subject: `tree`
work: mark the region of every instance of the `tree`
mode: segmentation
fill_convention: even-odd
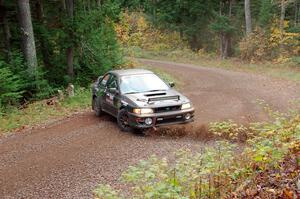
[[[281,34],[283,33],[284,29],[284,25],[285,13],[288,2],[289,1],[283,0],[281,0],[280,9],[281,7],[280,18],[280,30]]]
[[[298,24],[298,18],[300,14],[300,8],[298,8],[299,1],[297,0],[295,0],[294,3],[294,26],[296,27]]]
[[[25,59],[28,65],[28,71],[31,76],[35,77],[37,74],[36,75],[37,69],[37,60],[35,43],[33,30],[31,16],[29,1],[30,0],[18,0],[19,18],[20,27],[22,42],[22,49],[24,56]]]
[[[211,45],[211,41],[208,39],[211,35],[208,27],[210,23],[214,16],[213,14],[218,8],[219,1],[215,0],[205,1],[207,0],[188,0],[190,1],[182,0],[178,1],[170,0],[159,1],[155,0],[146,1],[145,7],[146,11],[152,18],[155,24],[161,28],[168,29],[180,32],[181,36],[187,39],[190,45],[193,50],[198,50],[202,48],[206,48],[207,46]]]
[[[51,67],[50,55],[49,46],[47,46],[47,41],[46,43],[47,37],[46,39],[43,33],[46,32],[44,16],[44,10],[42,2],[42,0],[36,0],[35,3],[35,11],[34,11],[38,24],[38,31],[36,31],[37,35],[37,41],[39,41],[40,45],[40,49],[42,56],[44,65],[49,68],[50,67]]]
[[[281,0],[280,5],[280,30],[281,34],[285,33],[284,32],[284,23],[286,12],[286,10],[289,4],[295,2],[295,0]]]
[[[264,28],[268,27],[270,24],[271,19],[272,17],[273,11],[272,7],[273,9],[272,1],[270,0],[261,0],[261,1],[259,5],[260,6],[259,11],[258,22],[261,27]]]
[[[246,30],[246,34],[249,35],[252,31],[252,24],[251,15],[251,11],[250,0],[245,0],[244,4],[245,10],[245,18]]]
[[[73,26],[74,8],[74,0],[66,0],[66,6],[67,14],[69,18],[71,26],[69,28],[69,37],[70,41],[71,41],[69,45],[70,45],[67,49],[66,53],[67,55],[67,72],[69,76],[70,79],[73,79],[74,75],[74,59],[73,34]]]
[[[100,7],[101,7],[101,0],[97,0],[97,6]]]
[[[211,25],[210,23],[210,28],[219,35],[220,45],[220,55],[221,59],[225,59],[230,55],[231,49],[231,38],[235,28],[232,24],[231,20],[232,14],[233,1],[229,0],[229,2],[227,1],[222,1],[220,2],[219,13],[215,13],[215,20]]]
[[[6,53],[6,60],[8,61],[10,60],[11,52],[11,48],[10,39],[11,37],[9,24],[8,19],[8,14],[6,6],[4,4],[3,0],[0,0],[0,24],[2,25],[3,35],[4,35],[3,40]]]

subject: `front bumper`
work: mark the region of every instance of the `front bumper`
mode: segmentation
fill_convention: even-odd
[[[131,127],[141,129],[168,125],[188,123],[194,121],[194,108],[189,109],[174,111],[148,114],[140,115],[132,113],[129,113],[129,123]],[[146,118],[151,118],[152,120],[152,124],[148,125],[144,122]],[[190,116],[187,120],[186,117],[189,113]]]

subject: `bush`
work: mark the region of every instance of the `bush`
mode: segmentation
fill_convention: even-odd
[[[122,175],[121,179],[127,186],[131,187],[131,194],[129,198],[179,198],[242,198],[251,198],[251,191],[248,187],[257,185],[255,180],[260,174],[281,168],[285,157],[294,151],[299,151],[300,141],[300,116],[299,112],[292,112],[284,117],[277,115],[274,122],[256,124],[251,128],[256,132],[254,137],[248,140],[246,145],[242,148],[232,143],[225,141],[219,141],[213,146],[207,147],[199,152],[194,152],[187,150],[181,150],[176,153],[174,161],[154,156],[145,161],[141,161],[138,165],[129,167]],[[124,198],[119,192],[115,191],[107,185],[101,185],[94,192],[97,198],[109,198],[107,194],[111,193],[114,198]],[[264,192],[264,198],[278,198],[266,189],[263,188],[259,191]],[[284,181],[291,187],[296,187],[296,177],[290,181]],[[277,187],[279,190],[274,191],[274,193],[282,193],[282,187],[288,186],[283,184]],[[232,129],[234,125],[225,123],[226,129]]]
[[[20,52],[14,51],[12,53],[10,62],[6,62],[0,59],[0,68],[5,68],[9,70],[20,82],[19,83],[19,89],[23,91],[18,99],[22,98],[23,103],[25,101],[37,99],[42,99],[51,96],[53,93],[53,89],[45,78],[44,79],[45,74],[42,69],[44,69],[40,67],[38,68],[37,75],[35,78],[28,74],[28,72],[27,67],[23,58],[23,57]]]
[[[235,123],[231,120],[227,120],[229,121],[217,122],[213,122],[209,124],[209,132],[220,138],[227,139],[227,140],[240,141],[244,140],[253,136],[252,133],[249,128],[245,127],[244,125],[240,125]]]
[[[5,106],[11,105],[15,105],[22,96],[23,90],[22,91],[23,84],[22,86],[23,83],[18,75],[14,75],[12,71],[8,68],[7,67],[3,68],[0,68],[0,107]],[[0,65],[1,67],[1,62]]]
[[[285,28],[283,32],[281,32],[277,24],[279,24],[279,21],[275,19],[272,24],[269,31],[265,31],[260,28],[256,28],[253,33],[248,36],[243,38],[239,44],[241,58],[245,60],[254,62],[259,61],[271,60],[277,63],[283,63],[287,62],[292,61],[291,57],[295,56],[296,58],[300,52],[300,32],[295,29],[288,29],[289,26],[286,20],[284,24]]]
[[[179,33],[174,31],[163,31],[156,28],[148,21],[143,13],[138,12],[134,12],[130,13],[126,11],[121,14],[120,21],[116,24],[115,29],[117,33],[118,38],[123,46],[128,47],[135,46],[146,50],[159,51],[174,49],[178,49],[186,47],[187,45],[181,38]]]
[[[239,44],[240,51],[240,55],[243,60],[252,61],[261,61],[266,60],[271,58],[271,50],[270,45],[267,34],[262,29],[258,28],[253,32],[253,33],[248,36],[243,38]]]

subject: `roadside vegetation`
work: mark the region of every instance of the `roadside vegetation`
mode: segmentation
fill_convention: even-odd
[[[284,21],[286,29],[281,42],[280,37],[279,23],[275,16],[271,25],[263,29],[258,26],[250,35],[236,44],[236,48],[231,50],[233,54],[224,59],[216,49],[218,43],[216,37],[210,44],[214,50],[209,50],[205,48],[191,49],[187,39],[182,39],[179,32],[162,29],[158,29],[149,20],[146,15],[141,12],[123,12],[120,21],[116,27],[117,35],[124,49],[124,54],[130,57],[161,60],[193,64],[206,67],[216,67],[231,70],[250,72],[267,75],[284,79],[300,82],[300,64],[299,59],[300,33],[294,32],[288,32],[289,28],[289,21]],[[289,51],[280,50],[279,46],[283,46]],[[210,35],[214,36],[213,31]]]
[[[183,149],[179,150],[174,155],[175,159],[168,157],[161,157],[153,156],[146,160],[142,160],[136,165],[131,166],[121,176],[120,181],[127,187],[129,187],[130,192],[126,195],[120,190],[115,190],[109,185],[99,185],[94,191],[95,198],[108,199],[133,198],[227,198],[298,198],[300,189],[299,167],[300,161],[300,116],[299,112],[292,112],[285,114],[271,111],[269,110],[274,120],[271,122],[251,124],[248,128],[230,122],[212,123],[209,128],[209,132],[222,138],[215,142],[213,146],[209,146],[196,152]],[[240,132],[250,133],[243,145],[237,141]]]
[[[91,104],[91,98],[90,89],[88,89],[77,87],[79,88],[75,88],[75,96],[71,97],[67,97],[64,99],[59,99],[58,97],[54,97],[47,99],[34,102],[31,102],[27,104],[23,104],[21,108],[11,107],[7,107],[7,111],[0,116],[0,136],[7,134],[11,132],[16,132],[24,130],[35,126],[44,125],[75,114],[76,113],[81,113],[90,110]]]

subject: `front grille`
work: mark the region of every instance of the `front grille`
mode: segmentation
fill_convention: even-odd
[[[176,95],[178,96],[171,96],[161,97],[149,98],[148,100],[149,102],[153,101],[157,101],[172,100],[180,100],[180,96]]]
[[[168,107],[164,107],[154,108],[154,112],[157,113],[167,112],[171,111],[175,111],[180,110],[181,106],[166,106]]]

